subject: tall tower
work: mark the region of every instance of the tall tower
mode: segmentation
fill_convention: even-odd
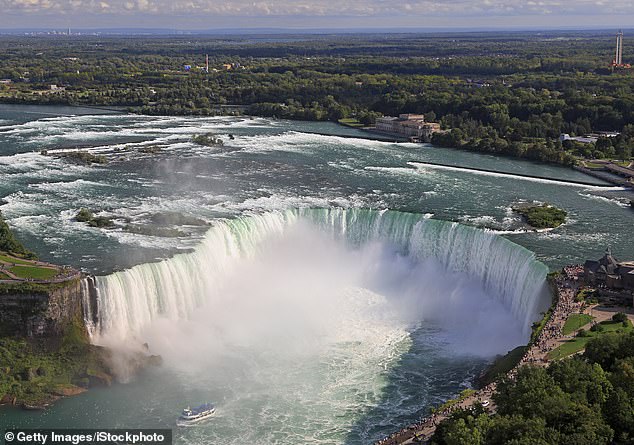
[[[206,59],[205,72],[208,73],[209,73],[209,57],[207,53],[206,55]]]
[[[614,64],[615,66],[619,66],[623,65],[622,54],[623,56],[623,33],[624,32],[620,31],[617,33],[616,40],[616,50]]]

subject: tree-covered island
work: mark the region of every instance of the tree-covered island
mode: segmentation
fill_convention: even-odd
[[[545,204],[529,205],[521,205],[513,207],[513,211],[521,215],[530,226],[536,229],[542,229],[555,228],[565,223],[567,215],[567,212],[552,205],[544,203]]]

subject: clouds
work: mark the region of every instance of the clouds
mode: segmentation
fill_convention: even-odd
[[[426,17],[455,15],[462,16],[552,15],[634,14],[634,2],[621,0],[604,1],[600,0],[470,0],[404,0],[337,0],[202,0],[0,0],[0,10],[9,13],[42,13],[46,12],[59,14],[90,13],[130,14],[136,11],[159,15],[182,14],[205,14],[219,16],[265,17],[270,16],[315,16],[319,17],[334,16],[377,17],[384,16],[414,16]]]
[[[379,28],[502,28],[535,27],[547,28],[560,27],[629,27],[634,20],[634,2],[630,0],[369,0],[0,0],[0,28],[49,28],[53,27],[99,28],[110,27],[143,28],[157,27],[175,29],[260,28],[330,28],[334,29]]]

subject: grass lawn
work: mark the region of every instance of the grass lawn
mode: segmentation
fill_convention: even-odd
[[[585,349],[587,343],[593,338],[609,332],[613,332],[621,329],[625,331],[629,331],[633,329],[631,322],[629,322],[627,327],[623,327],[621,322],[605,321],[600,323],[605,329],[601,332],[587,331],[587,337],[577,337],[566,342],[552,351],[548,353],[548,359],[560,359],[576,353]]]
[[[58,274],[58,270],[56,269],[47,268],[34,266],[14,266],[8,270],[20,278],[27,279],[43,280],[47,280],[52,278]]]
[[[599,163],[587,162],[586,160],[585,165],[586,167],[591,169],[593,168],[598,169],[605,168],[605,164]]]
[[[351,118],[343,118],[345,119],[340,119],[338,122],[343,125],[358,128],[364,127],[364,125],[360,123],[357,119]]]
[[[582,327],[591,322],[593,318],[587,314],[571,314],[563,327],[562,331],[564,335],[568,335],[578,330]]]
[[[18,264],[29,265],[33,264],[33,263],[26,260],[22,260],[22,259],[11,256],[6,255],[4,254],[0,254],[0,262],[3,262],[13,264]]]

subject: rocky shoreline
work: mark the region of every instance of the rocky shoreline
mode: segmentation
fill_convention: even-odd
[[[24,355],[29,362],[40,363],[40,366],[26,367],[17,361],[11,366],[0,368],[0,372],[21,385],[20,391],[14,390],[0,396],[0,406],[9,405],[28,410],[44,410],[63,398],[77,396],[97,387],[109,387],[120,380],[115,364],[115,354],[120,361],[121,357],[116,351],[96,345],[86,344],[71,351],[63,349],[47,351],[35,349],[27,351]],[[128,352],[124,357],[126,367],[129,371],[129,375],[136,375],[147,368],[162,365],[162,358],[145,351],[137,351],[132,353]],[[71,360],[75,362],[60,373],[57,365]],[[1,339],[0,346],[4,348],[5,356],[8,343],[5,339]],[[50,383],[56,379],[66,380],[66,383]],[[55,356],[59,356],[59,363],[49,361]],[[44,390],[38,391],[33,389],[44,385]],[[19,341],[13,344],[22,345]],[[13,388],[17,387],[14,382]]]

